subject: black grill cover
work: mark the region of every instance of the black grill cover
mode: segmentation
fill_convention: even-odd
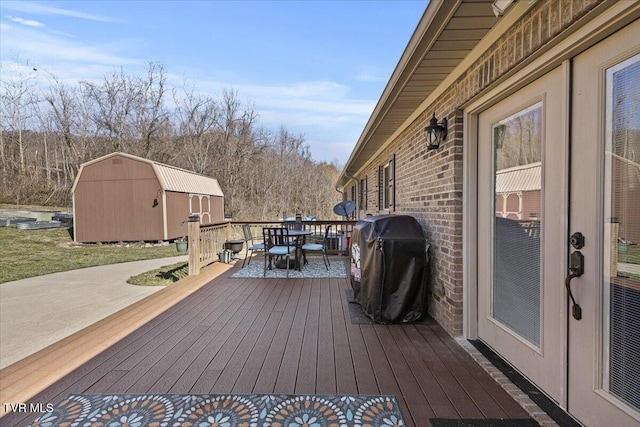
[[[359,221],[354,227],[351,242],[351,272],[350,277],[355,302],[360,304],[365,314],[376,323],[403,323],[417,321],[427,313],[428,266],[429,260],[428,251],[429,247],[421,226],[414,217],[403,215],[380,215],[367,217]]]

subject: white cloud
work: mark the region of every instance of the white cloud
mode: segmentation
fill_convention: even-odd
[[[282,125],[295,134],[302,134],[309,145],[314,159],[331,162],[336,161],[344,163],[349,156],[359,136],[376,104],[376,100],[354,99],[349,97],[350,90],[348,86],[336,82],[322,81],[314,81],[256,85],[247,84],[241,85],[220,81],[201,80],[187,82],[198,93],[216,98],[220,95],[223,89],[231,89],[237,92],[239,98],[247,105],[254,105],[261,124],[269,129],[276,130]],[[180,88],[183,82],[177,75],[170,75],[170,83]]]
[[[215,70],[207,70],[207,75],[226,76],[217,80],[192,79],[193,75],[199,75],[198,65],[188,69],[174,70],[170,64],[166,70],[169,87],[181,88],[186,83],[198,93],[216,98],[220,96],[223,89],[234,89],[245,106],[254,106],[261,124],[267,128],[276,130],[282,125],[295,134],[303,134],[309,145],[314,159],[332,161],[339,159],[344,163],[376,103],[376,99],[354,99],[352,88],[339,82],[323,80],[268,83],[240,83],[229,74]],[[27,62],[26,73],[30,74],[33,67],[43,71],[34,72],[33,77],[39,79],[49,79],[48,72],[66,84],[74,84],[81,80],[98,81],[115,69],[122,67],[127,74],[144,74],[147,58],[127,56],[126,52],[132,52],[131,41],[114,38],[108,44],[96,43],[80,38],[72,40],[67,34],[59,35],[47,28],[25,26],[6,20],[0,22],[0,56],[3,68],[12,61],[19,63]],[[173,98],[168,96],[166,102],[169,107],[173,106]]]
[[[41,15],[52,15],[65,16],[80,19],[103,22],[121,22],[118,20],[111,17],[86,13],[82,12],[78,12],[73,10],[60,8],[43,4],[26,1],[3,1],[2,5],[4,10],[10,10]]]
[[[303,98],[286,96],[276,97],[262,98],[250,95],[256,104],[276,109],[293,111],[308,112],[330,113],[333,115],[343,115],[368,116],[376,104],[371,102],[345,99],[339,99],[328,101],[320,100],[310,97]]]
[[[313,112],[282,109],[275,109],[259,105],[255,106],[260,115],[261,122],[273,126],[285,125],[287,128],[292,127],[314,127],[320,130],[326,130],[346,126],[351,126],[361,124],[364,126],[367,116],[363,116],[345,115],[338,112],[317,110]]]
[[[374,82],[387,81],[387,78],[367,71],[361,71],[354,76],[355,80],[365,82]]]
[[[37,65],[43,63],[50,64],[49,68],[62,68],[62,64],[72,64],[72,66],[81,66],[85,64],[98,65],[107,65],[115,67],[140,64],[140,60],[129,58],[120,54],[126,47],[126,41],[121,41],[120,44],[105,45],[85,43],[81,41],[75,40],[33,27],[17,26],[2,22],[0,26],[1,37],[0,44],[1,57],[4,62],[19,55]]]
[[[323,81],[301,82],[296,82],[288,84],[258,85],[236,84],[214,81],[203,81],[195,82],[196,90],[212,95],[218,95],[223,88],[230,88],[238,92],[239,96],[250,100],[256,105],[261,112],[263,108],[275,111],[284,111],[299,116],[307,113],[306,117],[313,118],[310,114],[330,114],[334,119],[339,121],[348,120],[344,115],[351,116],[361,116],[368,117],[375,106],[375,101],[351,99],[348,97],[349,91],[348,87],[339,83]]]
[[[11,21],[22,25],[33,27],[44,27],[45,25],[39,21],[21,18],[19,17],[10,17],[12,16],[8,17]]]
[[[256,109],[259,113],[261,123],[269,128],[275,129],[281,125],[286,126],[291,132],[304,135],[305,141],[309,144],[313,158],[330,162],[338,160],[344,163],[349,156],[358,137],[375,105],[375,101],[355,100],[344,97],[337,97],[331,100],[319,100],[315,98],[282,96],[277,96],[262,98],[251,94],[247,95],[255,101]],[[239,87],[239,93],[245,93]]]

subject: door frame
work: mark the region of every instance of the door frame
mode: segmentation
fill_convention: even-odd
[[[566,398],[565,378],[567,329],[557,327],[565,318],[564,289],[557,277],[564,277],[565,268],[566,242],[562,236],[567,228],[568,209],[567,194],[568,137],[567,118],[569,107],[567,100],[569,67],[566,62],[528,85],[515,94],[481,113],[479,126],[482,151],[478,153],[478,159],[485,164],[478,164],[478,182],[479,187],[478,219],[484,221],[478,228],[478,289],[483,292],[478,294],[478,328],[485,343],[508,360],[524,375],[528,377],[549,395],[553,400],[562,404]],[[536,105],[541,115],[540,129],[541,183],[539,214],[541,236],[538,242],[539,260],[539,341],[535,344],[505,320],[499,320],[493,312],[494,302],[492,295],[500,286],[494,287],[495,270],[491,266],[500,257],[494,252],[497,244],[496,230],[495,184],[489,176],[497,177],[492,160],[494,154],[492,129],[494,124],[515,114],[520,114]],[[488,244],[495,248],[491,251]]]
[[[592,211],[577,208],[572,216],[571,232],[582,229],[586,236],[595,235],[591,244],[582,249],[589,271],[585,271],[584,282],[577,281],[573,288],[577,299],[585,309],[594,314],[571,326],[570,342],[572,351],[582,345],[578,352],[589,355],[569,367],[569,380],[577,391],[570,396],[570,407],[575,408],[574,413],[593,419],[600,424],[610,419],[609,410],[626,413],[637,425],[638,409],[606,389],[605,347],[609,331],[603,322],[607,305],[606,293],[609,285],[604,275],[605,254],[608,248],[605,242],[606,194],[608,187],[606,181],[610,176],[606,174],[606,141],[611,134],[606,125],[608,95],[606,71],[640,55],[640,47],[635,39],[631,41],[628,31],[620,33],[618,38],[607,40],[585,53],[585,57],[576,59],[574,87],[583,89],[575,91],[587,100],[576,104],[575,111],[579,109],[583,116],[595,113],[596,119],[586,126],[575,123],[574,130],[577,139],[585,139],[585,135],[596,135],[588,149],[576,151],[577,164],[596,164],[595,168],[588,168],[591,181],[586,184],[593,190],[595,207]],[[583,181],[585,176],[579,168],[573,171],[577,177],[576,181]],[[640,22],[636,22],[633,29],[637,32]],[[593,393],[600,398],[593,401]]]
[[[493,83],[490,88],[474,97],[462,106],[464,119],[463,140],[463,337],[469,339],[478,338],[478,238],[477,234],[478,220],[478,136],[479,114],[508,97],[558,66],[562,66],[567,89],[571,87],[571,59],[596,44],[634,20],[640,18],[640,3],[626,2],[604,2],[582,18],[573,26],[574,30],[568,30]],[[571,118],[570,97],[568,93],[566,98],[567,105],[563,110],[567,112],[565,132],[561,137],[566,149],[569,149]],[[568,320],[562,324],[563,336],[567,336]],[[567,264],[568,243],[565,243],[564,258],[563,263]],[[568,210],[564,225],[568,234]],[[566,408],[567,404],[566,392],[561,406]],[[565,364],[567,360],[566,347],[568,343],[565,338]],[[564,278],[559,278],[560,286]],[[567,164],[567,177],[569,171]]]

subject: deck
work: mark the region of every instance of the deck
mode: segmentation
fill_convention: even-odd
[[[352,324],[345,289],[349,288],[348,279],[235,279],[225,273],[183,299],[35,396],[31,402],[57,402],[69,393],[246,393],[395,394],[408,426],[429,426],[429,418],[525,418],[529,415],[438,324],[390,325]],[[2,425],[21,425],[32,419],[35,415],[9,414],[2,418]]]

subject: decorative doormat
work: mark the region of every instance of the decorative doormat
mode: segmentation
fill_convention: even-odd
[[[345,278],[347,277],[344,259],[338,259],[330,260],[330,265],[328,271],[321,257],[308,257],[309,263],[304,265],[300,271],[293,269],[289,269],[289,278]],[[232,278],[265,278],[264,273],[264,260],[262,256],[255,256],[251,263],[241,268],[230,276]],[[266,278],[286,278],[287,274],[287,269],[274,268],[266,271]]]
[[[376,323],[367,316],[362,309],[359,303],[355,302],[353,298],[353,289],[345,289],[346,300],[349,301],[348,308],[351,324],[374,324]],[[413,324],[434,325],[438,323],[428,314],[418,321],[411,323]]]
[[[435,418],[429,420],[432,426],[433,427],[539,427],[539,424],[534,420],[530,418],[522,419],[441,419]]]
[[[70,394],[50,411],[39,416],[29,426],[90,426],[94,427],[111,426],[176,426],[202,427],[209,426],[229,427],[246,426],[266,427],[305,426],[401,426],[405,425],[394,396],[334,395],[295,395],[229,394],[196,395],[162,394],[82,395]]]

